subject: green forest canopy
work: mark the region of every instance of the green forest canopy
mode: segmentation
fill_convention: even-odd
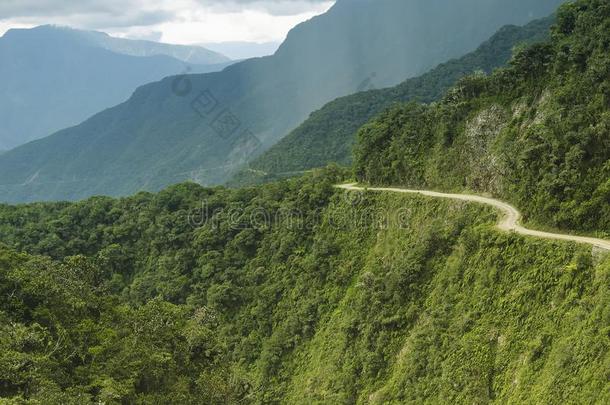
[[[42,203],[0,207],[0,397],[5,403],[56,404],[206,403],[387,404],[434,402],[469,403],[610,403],[608,376],[610,360],[610,257],[585,246],[527,238],[494,230],[497,216],[490,208],[460,202],[382,193],[348,194],[333,187],[351,174],[332,166],[292,180],[236,190],[181,184],[156,194],[142,193],[123,199],[99,197],[75,203]],[[489,77],[474,76],[464,80],[438,104],[431,106],[408,105],[391,110],[361,131],[355,170],[360,179],[377,183],[434,184],[435,157],[444,152],[450,164],[470,147],[482,148],[481,160],[449,170],[442,187],[492,190],[486,186],[506,183],[488,181],[488,161],[505,143],[467,144],[468,133],[493,133],[495,121],[512,102],[523,100],[525,137],[512,140],[513,118],[504,126],[503,138],[516,144],[515,159],[537,159],[516,167],[538,195],[545,197],[549,180],[576,187],[562,190],[561,208],[582,216],[581,228],[604,231],[607,217],[586,216],[579,198],[602,183],[602,200],[590,200],[602,214],[608,147],[598,126],[584,126],[592,116],[603,126],[608,104],[608,2],[599,0],[582,0],[562,8],[552,42],[519,52],[510,67]],[[535,199],[525,206],[532,218],[552,227],[558,217]],[[557,132],[556,106],[572,132]],[[540,94],[548,94],[552,110],[540,109]],[[582,170],[591,175],[591,182],[573,182]],[[533,126],[538,110],[552,111]],[[548,150],[556,152],[553,163],[540,152]],[[400,159],[399,147],[412,159]],[[432,139],[414,136],[432,132]]]

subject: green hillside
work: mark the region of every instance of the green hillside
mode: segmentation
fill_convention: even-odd
[[[608,387],[610,304],[610,256],[592,256],[590,247],[523,238],[494,231],[495,215],[489,209],[463,203],[384,194],[350,195],[331,187],[344,175],[326,171],[292,181],[243,190],[205,189],[192,185],[177,186],[155,195],[143,194],[120,200],[97,198],[78,203],[0,207],[0,237],[10,248],[0,250],[0,397],[49,404],[89,403],[260,403],[322,404],[389,403],[606,403],[610,398]],[[50,256],[54,259],[15,254],[11,249]],[[202,221],[202,201],[209,210],[208,221]]]
[[[339,0],[329,11],[295,27],[274,55],[236,63],[220,72],[172,77],[140,87],[128,101],[100,113],[72,128],[68,128],[0,155],[0,202],[18,202],[83,199],[93,195],[125,196],[142,190],[157,191],[172,184],[191,180],[203,185],[223,184],[246,163],[271,146],[306,119],[311,112],[338,97],[354,93],[367,79],[376,74],[375,85],[392,87],[407,78],[420,75],[438,64],[469,52],[507,23],[521,24],[550,14],[563,0],[512,0],[437,0],[433,3],[416,0]]]
[[[498,214],[489,207],[466,202],[403,194],[343,191],[334,187],[356,175],[363,182],[495,193],[526,211],[530,224],[608,235],[609,186],[610,4],[605,0],[580,0],[560,8],[551,41],[519,51],[509,66],[489,76],[478,74],[463,79],[437,103],[401,105],[384,113],[359,131],[353,172],[334,166],[313,170],[300,177],[243,189],[209,188],[186,182],[154,194],[142,192],[127,198],[96,197],[77,202],[0,205],[0,403],[13,404],[339,404],[610,404],[610,253],[584,245],[522,236],[497,230]]]
[[[440,99],[460,78],[478,71],[490,73],[495,69],[505,65],[510,60],[514,47],[520,44],[532,44],[547,39],[554,17],[549,17],[544,19],[534,21],[522,27],[506,26],[501,29],[475,51],[462,57],[443,64],[421,76],[407,80],[396,87],[366,91],[334,100],[315,112],[303,123],[269,150],[249,164],[249,168],[241,172],[232,180],[231,184],[246,184],[266,179],[298,174],[297,172],[325,166],[331,162],[349,166],[352,162],[352,150],[358,129],[372,118],[394,104],[412,101],[428,103]]]
[[[490,76],[476,75],[464,79],[437,104],[427,106],[411,104],[387,111],[360,131],[355,159],[355,171],[359,180],[379,184],[390,184],[446,190],[468,190],[493,194],[523,209],[529,221],[553,227],[610,235],[610,59],[607,52],[610,39],[610,5],[605,1],[579,1],[561,9],[551,42],[537,45],[523,50],[511,61],[511,66],[496,72]]]

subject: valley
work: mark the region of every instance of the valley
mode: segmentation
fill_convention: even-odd
[[[37,7],[15,3],[0,5],[0,27],[11,27],[0,41],[0,57],[5,39],[30,37],[12,50],[34,58],[1,57],[0,70],[20,73],[46,95],[39,106],[10,81],[0,82],[0,102],[13,103],[29,125],[48,124],[44,117],[58,118],[61,108],[73,114],[93,85],[130,93],[134,78],[145,82],[122,102],[51,134],[0,153],[0,405],[160,404],[212,405],[601,404],[610,403],[610,9],[609,0],[432,0],[340,0],[328,2],[193,2],[105,1],[66,8],[62,0],[52,0]],[[275,54],[234,63],[193,43],[224,44],[225,50],[256,52],[253,43],[275,43],[285,38]],[[49,57],[64,79],[52,79],[18,66]],[[46,19],[67,21],[114,34],[44,25],[30,29],[17,27]],[[0,107],[0,129],[27,127]],[[146,75],[164,66],[186,68],[157,78]],[[165,45],[167,38],[180,40],[180,45]]]

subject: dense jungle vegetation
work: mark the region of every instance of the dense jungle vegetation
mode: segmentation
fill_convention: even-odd
[[[95,197],[83,201],[0,206],[0,404],[314,404],[529,403],[533,404],[610,403],[610,256],[585,245],[528,238],[495,230],[498,215],[487,207],[456,201],[380,193],[348,193],[333,187],[353,174],[333,166],[297,178],[245,189],[205,188],[189,183],[174,186],[156,194],[144,193],[121,199]],[[560,9],[552,41],[519,51],[509,67],[488,76],[476,75],[464,79],[438,103],[430,105],[408,104],[389,111],[360,131],[355,161],[355,174],[363,181],[494,193],[512,201],[539,224],[607,234],[610,230],[609,96],[610,3],[600,0],[579,0]]]
[[[480,74],[465,78],[438,103],[426,106],[412,103],[389,110],[361,130],[355,154],[355,170],[360,180],[378,184],[396,184],[448,190],[467,190],[490,193],[512,202],[523,210],[530,221],[547,226],[610,235],[610,57],[610,3],[602,0],[570,2],[559,10],[551,41],[525,48],[514,57],[509,67],[498,70],[490,76]]]
[[[299,179],[244,190],[206,189],[190,184],[177,186],[155,195],[142,193],[126,199],[93,198],[82,202],[0,207],[0,319],[0,395],[6,403],[79,404],[100,401],[107,404],[156,403],[293,403],[312,404],[457,402],[461,403],[514,402],[550,403],[607,402],[610,398],[608,387],[610,304],[610,262],[607,256],[592,256],[590,247],[528,239],[492,230],[496,215],[487,208],[465,203],[383,194],[350,194],[332,188],[346,173],[331,168]]]

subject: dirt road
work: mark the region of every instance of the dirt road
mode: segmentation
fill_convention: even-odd
[[[417,194],[433,197],[473,202],[492,206],[502,211],[505,215],[498,224],[497,228],[503,231],[509,232],[513,231],[519,234],[547,239],[562,240],[586,244],[610,251],[610,241],[596,238],[546,232],[528,229],[519,224],[522,217],[521,213],[514,207],[509,204],[499,200],[476,195],[464,194],[453,194],[422,190],[415,190],[399,188],[367,187],[368,188],[360,187],[355,184],[346,184],[337,186],[339,188],[350,191],[364,191],[387,192]]]

